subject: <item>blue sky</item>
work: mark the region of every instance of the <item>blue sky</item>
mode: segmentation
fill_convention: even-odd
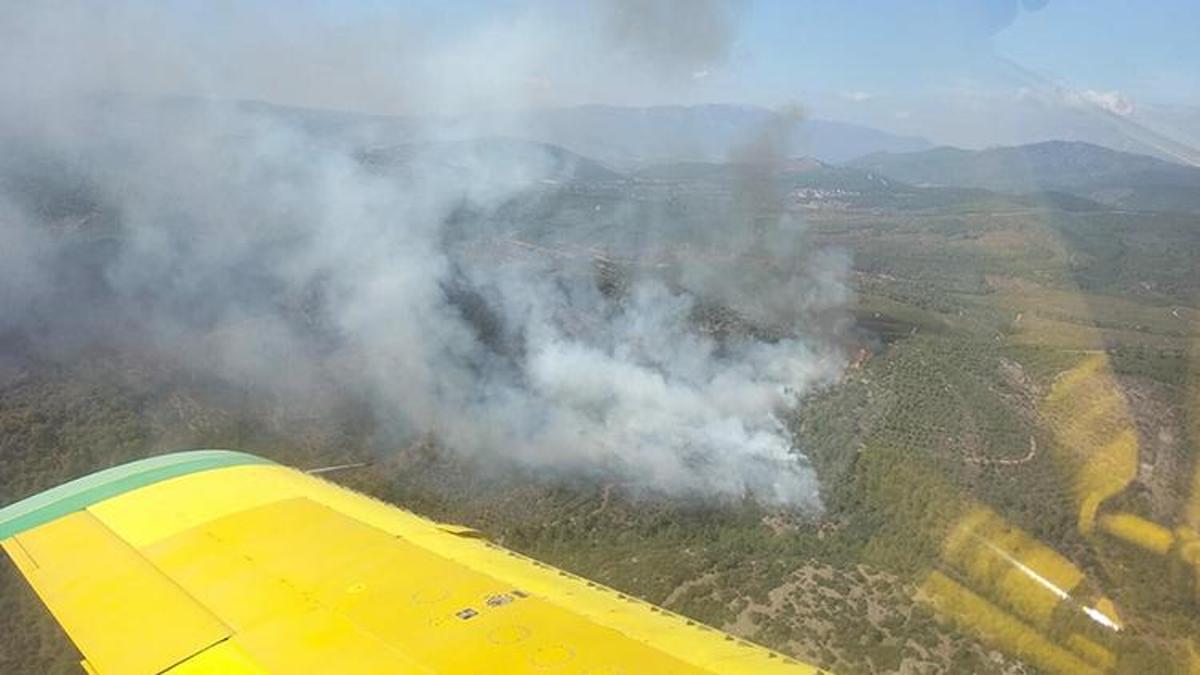
[[[1157,0],[1142,2],[1106,0],[1068,0],[1052,3],[1040,12],[1028,14],[997,36],[996,50],[1028,65],[1059,74],[1082,87],[1113,88],[1128,92],[1132,97],[1163,103],[1200,104],[1200,4],[1194,0]]]
[[[93,89],[257,99],[289,104],[389,114],[455,114],[482,110],[598,103],[638,105],[724,102],[799,106],[813,116],[856,122],[946,143],[973,146],[1075,136],[1097,138],[1077,131],[1115,114],[1200,146],[1200,0],[617,0],[267,0],[215,3],[205,0],[114,0],[110,3],[65,0],[60,3],[23,3],[0,33],[0,73],[8,69],[13,86],[53,91]]]
[[[641,0],[531,0],[467,1],[418,0],[402,12],[428,36],[451,42],[477,31],[538,22],[561,41],[549,46],[535,70],[545,94],[533,104],[615,103],[638,104],[733,102],[767,105],[800,104],[813,115],[847,120],[963,145],[981,145],[1069,135],[1078,113],[1101,110],[1155,125],[1162,105],[1200,107],[1200,1],[1190,0],[656,0],[666,11],[633,20],[650,23],[639,39],[677,49],[696,26],[695,15],[715,11],[732,26],[727,43],[717,50],[662,69],[647,46],[604,42],[605,27],[614,12],[629,14]],[[374,12],[387,3],[359,5]]]
[[[1036,11],[1026,11],[1014,0],[867,0],[844,2],[763,0],[750,6],[737,44],[748,60],[743,74],[769,97],[795,83],[810,87],[895,90],[918,89],[963,77],[990,80],[990,58],[997,54],[1081,88],[1115,90],[1158,102],[1197,103],[1200,96],[1200,4],[1194,0],[1155,0],[1148,2],[1108,0],[1052,0]]]
[[[1114,90],[1152,102],[1200,105],[1200,2],[1193,0],[866,0],[735,0],[736,32],[726,60],[704,68],[728,76],[710,90],[712,95],[761,103],[782,102],[814,91],[916,91],[968,77],[988,82],[994,75],[989,62],[994,55],[1003,56],[1041,73],[1083,89]],[[625,4],[619,0],[594,2],[582,0],[490,0],[419,0],[408,3],[405,13],[434,32],[448,36],[488,22],[501,22],[519,14],[540,13],[569,18],[587,5]],[[375,2],[361,5],[375,12],[389,3]]]
[[[1178,120],[1165,118],[1162,105],[1200,107],[1200,2],[1185,0],[1122,1],[1118,0],[1053,0],[1023,4],[1017,0],[863,0],[852,2],[761,0],[747,6],[727,62],[704,97],[770,103],[786,100],[799,101],[819,116],[839,118],[967,146],[1018,142],[1067,135],[1080,125],[1078,113],[1102,109],[1159,129]],[[1196,139],[1199,114],[1192,111],[1182,135]]]

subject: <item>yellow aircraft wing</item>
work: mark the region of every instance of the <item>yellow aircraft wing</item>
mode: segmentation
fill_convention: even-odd
[[[812,673],[816,669],[499,547],[469,529],[436,523],[293,469],[244,453],[205,449],[150,458],[92,474],[0,509],[0,543],[84,656],[82,666],[88,673],[547,673]]]

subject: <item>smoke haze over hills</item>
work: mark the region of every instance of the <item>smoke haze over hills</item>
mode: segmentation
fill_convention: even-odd
[[[617,476],[637,488],[679,494],[753,495],[768,501],[809,507],[818,504],[812,474],[796,457],[775,412],[799,394],[837,376],[840,364],[833,319],[848,300],[845,258],[805,248],[803,236],[778,236],[771,255],[786,262],[786,275],[730,274],[684,258],[670,275],[628,272],[618,293],[598,284],[593,258],[482,256],[471,252],[543,222],[506,221],[503,214],[526,203],[543,204],[540,220],[562,222],[562,185],[580,184],[579,162],[550,147],[521,143],[439,143],[418,125],[386,161],[372,161],[373,131],[324,137],[305,124],[228,102],[255,81],[362,88],[344,97],[389,96],[461,110],[479,103],[498,109],[519,102],[552,34],[530,24],[484,29],[467,44],[382,50],[383,31],[338,26],[331,44],[314,16],[298,11],[249,51],[247,37],[267,28],[267,17],[238,9],[227,32],[198,37],[180,29],[187,21],[164,6],[126,2],[101,9],[68,3],[20,10],[0,55],[0,123],[5,149],[0,186],[0,294],[6,307],[0,327],[9,343],[25,343],[42,356],[63,358],[96,345],[166,356],[186,368],[277,395],[325,403],[342,394],[367,398],[389,442],[430,433],[453,451],[553,471]],[[631,232],[654,233],[660,222],[623,199],[587,205],[608,228],[600,239],[565,225],[546,234],[557,244],[630,250]],[[787,325],[775,337],[715,336],[697,329],[697,312],[710,303],[786,308]],[[781,213],[755,214],[733,210],[728,221],[691,241],[736,257],[781,230],[803,231]],[[379,69],[365,67],[357,84],[312,75],[340,44],[339,58],[389,58]],[[506,53],[502,77],[480,89],[482,57]],[[184,102],[104,92],[202,93]],[[49,57],[70,52],[90,55],[86,65]],[[710,57],[663,53],[664,62]],[[719,3],[713,3],[714,21],[729,20]],[[421,75],[435,63],[437,82]]]

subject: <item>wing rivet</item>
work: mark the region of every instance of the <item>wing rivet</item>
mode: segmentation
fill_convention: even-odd
[[[485,600],[485,604],[489,607],[499,607],[510,603],[515,599],[512,595],[505,593],[489,595]]]

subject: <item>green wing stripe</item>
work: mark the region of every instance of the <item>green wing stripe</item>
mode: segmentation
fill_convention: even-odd
[[[60,485],[0,509],[0,539],[5,539],[96,503],[141,487],[174,477],[221,467],[251,464],[271,464],[268,460],[246,453],[224,450],[198,450],[167,454],[135,461],[100,471]]]

